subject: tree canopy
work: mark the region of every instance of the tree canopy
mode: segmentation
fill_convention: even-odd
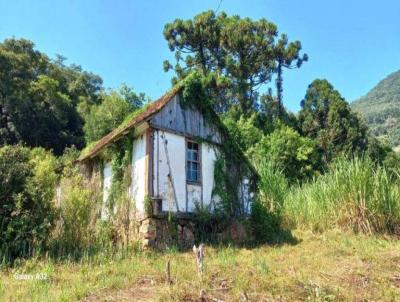
[[[279,101],[282,101],[282,68],[300,67],[302,63],[307,60],[307,56],[300,55],[301,45],[300,41],[289,42],[287,37],[284,33],[279,37],[277,26],[273,23],[265,19],[255,20],[238,16],[229,16],[223,12],[217,15],[212,11],[207,11],[197,15],[192,19],[185,20],[179,19],[165,25],[164,36],[171,51],[175,52],[176,64],[174,65],[167,61],[164,62],[164,70],[173,69],[176,74],[175,81],[186,76],[190,71],[199,70],[205,75],[212,75],[215,79],[215,87],[224,93],[217,93],[220,101],[216,105],[216,110],[224,112],[236,103],[245,115],[250,114],[253,109],[257,108],[259,95],[258,89],[263,85],[271,81],[272,77],[278,73],[277,87],[279,87]]]
[[[109,93],[101,93],[100,95],[101,103],[96,105],[91,106],[85,114],[85,120],[84,131],[86,144],[88,144],[101,138],[108,133],[121,124],[127,115],[142,107],[148,101],[144,94],[136,94],[133,89],[124,84],[118,91],[112,91]]]
[[[301,131],[305,136],[315,139],[319,148],[324,161],[326,164],[336,156],[342,153],[348,154],[353,153],[361,153],[367,150],[368,146],[368,135],[366,126],[356,113],[352,112],[349,105],[340,94],[327,80],[317,79],[310,84],[306,92],[305,97],[301,103],[302,107],[299,113],[299,123]]]
[[[99,92],[102,88],[102,81],[99,76],[83,71],[78,65],[64,66],[63,58],[59,56],[56,60],[51,60],[44,54],[34,49],[34,44],[30,41],[23,39],[6,39],[0,46],[0,145],[22,143],[32,147],[41,146],[47,149],[53,149],[56,154],[61,154],[65,147],[70,145],[83,146],[83,120],[77,109],[78,105],[82,103],[92,105],[99,103]]]

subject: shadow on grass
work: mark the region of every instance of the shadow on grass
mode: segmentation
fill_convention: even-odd
[[[209,246],[221,248],[226,247],[244,248],[249,249],[253,249],[258,248],[264,246],[275,246],[277,247],[285,245],[297,245],[302,240],[295,237],[290,230],[281,229],[269,234],[268,238],[260,239],[256,239],[251,235],[245,240],[227,239],[223,240],[219,240],[211,238],[207,238],[197,239],[196,242],[198,244],[202,243]]]
[[[230,219],[222,222],[219,218],[202,221],[196,221],[195,243],[197,245],[201,243],[214,247],[233,247],[251,249],[266,245],[274,246],[291,245],[296,245],[302,241],[295,237],[292,233],[290,229],[283,227],[281,216],[263,213],[262,217],[253,216],[248,218]],[[186,249],[182,246],[179,250],[187,250],[190,246],[186,246]]]
[[[194,242],[197,246],[202,243],[209,247],[220,248],[228,247],[252,249],[267,245],[272,246],[295,245],[302,241],[292,235],[291,230],[282,227],[281,216],[263,213],[260,217],[254,216],[246,218],[234,218],[224,219],[220,217],[208,217],[204,219],[193,220],[194,228]],[[79,246],[70,242],[58,241],[54,241],[42,250],[29,249],[30,253],[23,254],[18,256],[5,254],[0,252],[0,268],[5,267],[16,266],[28,259],[39,259],[50,260],[56,262],[83,262],[100,263],[109,260],[117,260],[139,255],[144,252],[139,241],[131,242],[127,245],[118,244],[107,240],[107,244],[101,243],[95,243],[83,248],[79,248]],[[163,248],[153,249],[156,253],[173,252],[185,252],[193,248],[193,240],[185,241],[176,234],[164,246]]]
[[[50,261],[56,263],[90,263],[94,264],[98,263],[102,263],[113,260],[119,260],[142,254],[143,251],[139,242],[135,241],[128,245],[118,244],[108,244],[104,245],[100,244],[96,244],[83,248],[75,246],[65,245],[55,242],[46,248],[33,250],[29,253],[22,253],[17,255],[11,255],[0,250],[0,270],[9,268],[18,267],[28,261]]]

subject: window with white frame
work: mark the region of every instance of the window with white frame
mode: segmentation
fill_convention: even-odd
[[[186,171],[187,181],[190,182],[200,182],[200,163],[199,144],[195,142],[191,141],[187,141],[186,144]]]

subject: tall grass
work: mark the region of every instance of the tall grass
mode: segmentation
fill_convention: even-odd
[[[307,227],[321,231],[331,228],[337,227],[370,234],[375,233],[391,233],[400,234],[400,183],[398,177],[393,177],[384,167],[375,165],[368,157],[363,158],[356,158],[349,160],[342,158],[336,161],[330,168],[329,172],[305,184],[292,187],[285,199],[284,208],[284,214],[287,221],[296,227]]]
[[[265,160],[255,165],[260,176],[258,184],[258,196],[252,206],[251,221],[252,230],[256,241],[261,242],[277,243],[286,242],[292,242],[294,238],[292,238],[290,232],[282,227],[282,212],[284,208],[285,199],[289,189],[289,184],[282,171],[277,168],[272,162]]]

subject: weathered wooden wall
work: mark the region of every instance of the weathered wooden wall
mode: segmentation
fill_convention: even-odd
[[[165,105],[162,109],[149,120],[149,124],[154,127],[171,131],[185,136],[194,137],[198,137],[217,143],[221,143],[221,136],[218,130],[205,119],[199,111],[188,108],[182,108],[179,103],[179,95],[175,95],[172,100]]]

